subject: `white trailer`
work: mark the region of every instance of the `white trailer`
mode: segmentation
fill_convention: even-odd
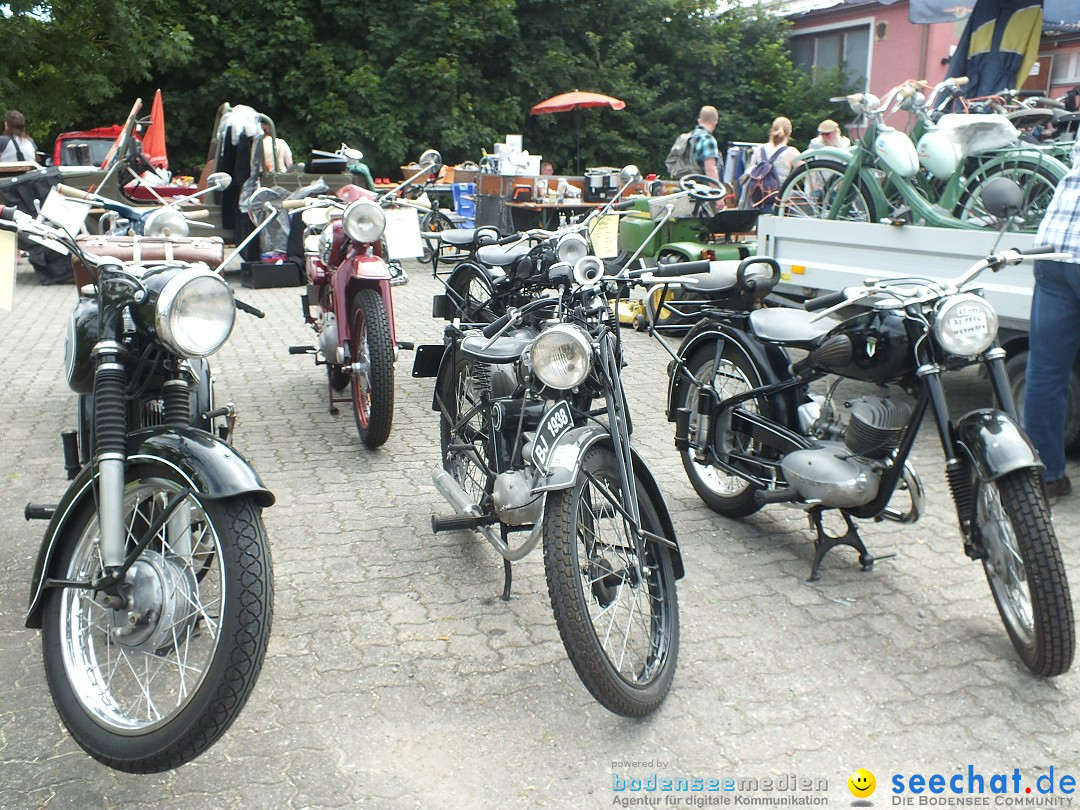
[[[767,216],[758,219],[758,255],[770,256],[780,262],[781,280],[775,291],[785,296],[801,299],[864,284],[866,280],[917,276],[934,279],[955,278],[993,250],[999,234],[991,231],[974,231],[906,225],[896,225]],[[999,341],[1008,354],[1007,367],[1018,403],[1022,408],[1031,301],[1034,282],[1032,261],[984,273],[977,278],[988,301],[995,307],[1000,319]],[[1066,447],[1080,450],[1080,360],[1074,367],[1069,393],[1069,406],[1066,428]],[[1034,234],[1004,234],[997,248],[1027,248],[1034,245]]]

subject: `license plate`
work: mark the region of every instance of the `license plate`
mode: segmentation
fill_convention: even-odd
[[[572,414],[568,402],[561,400],[543,416],[536,431],[532,455],[536,466],[545,469],[552,449],[560,437],[573,426]]]

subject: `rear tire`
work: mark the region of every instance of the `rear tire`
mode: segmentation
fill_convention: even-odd
[[[673,564],[668,548],[652,541],[644,544],[644,582],[637,579],[638,552],[615,505],[621,502],[618,467],[611,448],[596,445],[585,453],[577,483],[572,488],[548,493],[543,526],[545,570],[552,607],[567,654],[589,692],[610,711],[628,717],[644,716],[657,708],[669,691],[676,667],[679,638],[678,610]],[[637,486],[643,530],[662,535],[658,505],[654,505],[644,487]]]
[[[974,524],[987,555],[983,565],[999,613],[1015,648],[1026,666],[1036,674],[1049,677],[1068,671],[1074,656],[1075,628],[1069,586],[1039,474],[1032,469],[1021,469],[988,483],[976,480]]]
[[[388,316],[381,297],[375,289],[366,288],[358,291],[352,301],[351,330],[350,337],[354,363],[367,363],[367,374],[353,372],[351,381],[354,417],[361,440],[369,449],[379,448],[388,438],[392,424],[394,401],[394,348],[391,340]]]
[[[872,197],[861,178],[856,177],[842,200],[838,198],[838,188],[847,167],[840,162],[822,159],[811,159],[792,171],[780,191],[776,212],[778,216],[870,222],[878,222],[878,213]],[[835,216],[830,215],[836,210]]]
[[[463,323],[491,323],[503,313],[496,313],[493,307],[494,290],[490,277],[479,267],[471,263],[459,265],[448,282],[448,288],[459,317]]]
[[[719,514],[731,518],[742,518],[759,510],[761,506],[755,498],[756,486],[737,475],[725,473],[712,465],[691,446],[680,453],[684,469],[694,489],[706,505]],[[719,360],[719,371],[716,370],[715,343],[710,342],[696,350],[686,364],[691,374],[701,382],[711,384],[722,400],[762,385],[760,372],[741,353],[732,350],[730,344],[722,350]],[[696,435],[700,436],[698,443],[704,441],[705,429],[703,422],[707,417],[698,411],[698,388],[685,379],[680,379],[676,402],[691,411],[690,434],[692,445]],[[745,452],[752,450],[748,437],[737,436],[729,431],[720,441],[723,445]],[[751,400],[741,407],[760,413],[768,413],[767,401]],[[722,430],[722,426],[715,426],[714,432]]]

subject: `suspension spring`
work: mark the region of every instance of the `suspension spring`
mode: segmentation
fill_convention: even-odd
[[[966,465],[956,458],[949,460],[946,465],[946,475],[950,491],[957,509],[957,513],[962,527],[965,531],[973,515],[974,503],[974,491],[970,473]]]

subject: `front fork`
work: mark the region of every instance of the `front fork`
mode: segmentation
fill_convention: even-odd
[[[97,359],[94,386],[95,459],[98,469],[98,508],[102,562],[106,575],[115,574],[124,564],[125,534],[123,519],[123,504],[125,483],[127,416],[125,393],[126,387],[126,372],[120,360],[122,348],[116,341],[103,340],[94,349]]]

